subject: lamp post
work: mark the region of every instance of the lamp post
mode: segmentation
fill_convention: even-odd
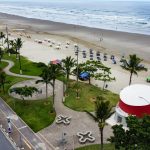
[[[6,30],[7,42],[7,46],[8,52],[9,50],[9,41],[8,32],[8,28],[6,23]],[[9,56],[10,56],[10,52],[9,51]]]
[[[74,50],[75,48],[75,53],[77,56],[77,74],[76,72],[77,76],[77,98],[79,97],[78,84],[79,75],[78,77],[79,74],[79,70],[78,66],[79,68],[78,64],[79,50],[79,49],[78,45],[75,45]]]
[[[79,76],[79,61],[78,63],[79,59],[79,52],[82,52],[83,56],[85,56],[85,54],[86,54],[84,50],[82,51],[79,50],[79,46],[76,44],[75,43],[74,50],[75,50],[75,54],[77,57],[77,73],[76,71],[77,77],[77,98],[79,98],[78,84]],[[85,58],[86,58],[86,57],[82,57]]]

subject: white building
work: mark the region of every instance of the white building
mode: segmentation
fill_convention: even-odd
[[[107,123],[112,124],[110,125],[120,124],[120,123],[126,126],[126,121],[125,117],[127,117],[129,115],[134,115],[138,117],[142,117],[145,114],[149,114],[150,116],[150,86],[141,84],[134,84],[136,85],[132,85],[128,86],[125,88],[120,92],[120,100],[118,104],[117,105],[115,110],[116,110],[115,114],[110,117],[107,121]]]

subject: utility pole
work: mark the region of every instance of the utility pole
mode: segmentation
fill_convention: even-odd
[[[6,23],[6,30],[7,42],[7,50],[9,51],[9,42],[8,33],[8,28]],[[10,52],[9,52],[9,56],[10,56]]]

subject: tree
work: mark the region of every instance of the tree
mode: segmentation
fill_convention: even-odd
[[[60,64],[49,64],[49,77],[52,81],[49,83],[52,85],[53,89],[53,100],[52,98],[53,103],[53,107],[54,109],[54,104],[55,92],[54,94],[55,88],[55,83],[56,79],[62,75],[63,73],[62,74],[62,69]]]
[[[15,43],[16,53],[17,51],[16,56],[17,58],[17,52],[19,55],[19,62],[20,70],[20,74],[22,74],[21,63],[20,50],[20,49],[23,45],[23,43],[21,39],[22,38],[17,38],[15,41]]]
[[[5,39],[4,43],[8,44],[7,45],[7,47],[5,49],[6,51],[9,55],[10,57],[10,54],[15,54],[14,47],[14,41],[13,40],[9,40],[8,37],[8,35]],[[11,47],[10,48],[10,46],[11,46]]]
[[[4,37],[5,39],[5,34],[2,32],[0,32],[0,38],[2,41],[1,42],[3,47],[4,42],[3,41]]]
[[[96,108],[95,113],[95,115],[94,115],[91,113],[87,111],[86,111],[97,123],[98,121],[98,126],[100,131],[101,143],[101,150],[103,150],[103,131],[106,124],[106,119],[107,119],[113,114],[112,109],[112,108],[109,101],[106,101],[102,96],[98,96],[100,97],[97,97],[97,99],[95,103],[95,110]]]
[[[38,81],[37,79],[36,84],[41,83],[39,82],[45,83],[46,87],[46,100],[48,97],[48,83],[49,85],[51,78],[50,80],[49,71],[49,67],[45,65],[41,75],[39,76],[43,79],[39,80]]]
[[[135,55],[129,55],[129,60],[124,59],[120,61],[122,62],[122,63],[121,67],[126,70],[130,72],[130,76],[129,85],[131,84],[132,80],[133,73],[134,74],[138,75],[138,72],[141,71],[147,71],[147,68],[144,67],[144,65],[140,64],[143,60],[139,58],[134,54]]]
[[[72,59],[70,55],[69,57],[66,57],[66,58],[62,60],[63,65],[63,69],[66,75],[66,80],[67,78],[66,83],[67,83],[66,87],[68,87],[69,76],[70,76],[72,72],[72,68],[75,66],[75,62],[76,62],[73,57]]]
[[[11,89],[10,88],[10,93],[14,93],[13,92],[16,94],[20,95],[24,101],[24,97],[28,97],[31,96],[31,98],[34,92],[38,92],[38,89],[34,87],[31,87],[25,86],[23,87],[18,87]]]
[[[0,47],[0,64],[2,59],[4,53],[3,49]]]
[[[4,93],[5,91],[5,84],[10,82],[6,81],[6,76],[5,72],[1,71],[0,74],[0,87],[2,87]]]
[[[100,68],[97,67],[101,67],[98,65],[102,65],[100,62],[96,61],[88,61],[90,60],[86,61],[85,63],[79,64],[79,66],[83,73],[84,72],[88,72],[90,75],[89,80],[89,84],[91,84],[91,77],[94,77],[95,72]]]
[[[115,148],[119,150],[123,148],[126,150],[149,150],[150,146],[150,116],[148,115],[146,115],[142,117],[144,118],[138,118],[135,116],[130,116],[126,118],[127,126],[127,130],[124,129],[122,125],[116,125],[112,127],[113,131],[113,136],[112,136],[107,140],[109,141],[114,144],[115,144]]]
[[[103,87],[103,91],[106,85],[106,82],[110,82],[116,79],[114,78],[116,77],[111,77],[111,75],[110,77],[111,73],[110,69],[112,69],[105,66],[104,65],[101,69],[101,71],[95,74],[94,78],[97,80],[100,80],[104,82]]]
[[[10,43],[10,42],[8,38],[9,37],[6,37],[4,43],[8,44],[7,45],[7,47],[6,48],[8,52],[9,52],[10,46],[9,47]],[[9,54],[10,54],[11,53],[9,53]]]

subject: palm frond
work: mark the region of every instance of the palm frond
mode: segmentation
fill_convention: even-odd
[[[90,117],[96,121],[98,120],[97,117],[90,112],[86,110],[85,111]]]
[[[35,83],[37,84],[45,81],[43,80],[37,80]]]

